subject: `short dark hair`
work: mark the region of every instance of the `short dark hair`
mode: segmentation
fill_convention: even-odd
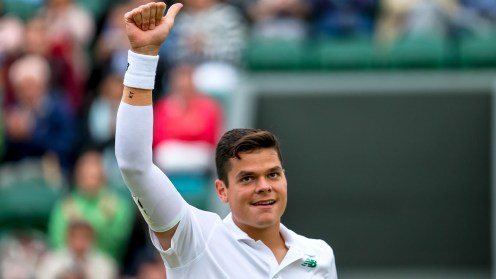
[[[218,144],[217,144],[215,157],[217,173],[218,178],[224,182],[228,187],[228,172],[231,166],[229,160],[233,158],[241,159],[238,153],[247,153],[264,148],[271,148],[275,149],[281,163],[283,162],[278,140],[274,134],[266,130],[245,128],[239,128],[237,129],[233,129],[225,133],[221,138]]]

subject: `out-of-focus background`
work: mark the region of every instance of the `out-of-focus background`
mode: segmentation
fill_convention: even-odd
[[[340,279],[371,278],[495,278],[495,192],[493,184],[494,98],[496,91],[496,0],[183,0],[184,7],[176,21],[173,32],[161,50],[154,93],[155,107],[153,150],[155,163],[165,171],[190,204],[225,215],[228,210],[213,194],[213,149],[223,131],[235,127],[254,127],[273,130],[281,141],[289,189],[289,204],[282,222],[299,233],[326,240],[334,249]],[[123,13],[148,1],[140,0],[2,0],[0,8],[0,279],[120,278],[152,279],[166,277],[162,262],[150,244],[147,228],[122,180],[113,153],[115,118],[122,91],[122,78],[126,69],[128,45],[123,24]]]

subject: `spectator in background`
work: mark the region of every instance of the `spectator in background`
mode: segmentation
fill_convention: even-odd
[[[376,36],[379,43],[387,47],[397,39],[412,36],[423,36],[425,35],[443,37],[450,36],[452,25],[459,13],[459,7],[458,0],[381,0],[381,12],[378,19]]]
[[[171,65],[185,63],[195,64],[204,69],[196,77],[199,88],[208,94],[216,95],[220,98],[226,98],[237,86],[239,73],[238,68],[241,62],[243,49],[246,43],[247,26],[243,16],[235,6],[216,0],[185,0],[183,10],[176,19],[175,28],[168,42],[169,46],[161,48],[161,56],[167,58],[165,62],[159,62],[158,74],[163,63],[167,63],[168,67],[165,71],[166,77]]]
[[[57,279],[89,279],[89,278],[85,276],[85,274],[79,269],[75,268],[64,272],[59,276],[58,275]]]
[[[245,41],[246,26],[239,11],[232,6],[217,0],[184,0],[184,9],[176,20],[175,27],[174,47],[166,53],[175,61],[180,62],[191,62],[197,64],[212,61],[218,61],[236,65],[240,64],[241,54]]]
[[[26,55],[38,55],[43,57],[48,61],[50,68],[50,76],[49,85],[53,92],[60,95],[69,106],[73,112],[78,112],[82,105],[82,98],[85,88],[84,83],[86,78],[83,64],[84,56],[78,52],[77,48],[70,46],[74,42],[61,40],[59,36],[55,36],[49,28],[50,24],[47,24],[46,18],[39,17],[35,17],[27,21],[22,30],[21,41],[16,50],[17,55],[10,55],[6,56],[3,63],[5,68],[9,69],[11,65],[19,56]],[[5,95],[4,104],[8,106],[14,101],[13,85],[7,80],[5,87]],[[14,32],[11,29],[10,33]]]
[[[170,91],[163,99],[159,100],[155,106],[154,136],[153,140],[154,158],[158,166],[169,173],[171,180],[178,179],[183,174],[190,178],[196,177],[193,187],[195,191],[190,191],[181,188],[182,182],[176,181],[179,189],[188,199],[188,192],[199,192],[204,198],[205,188],[205,177],[209,178],[214,155],[214,149],[223,129],[223,122],[222,109],[216,100],[198,91],[193,82],[194,65],[182,64],[173,69],[170,80]]]
[[[14,16],[8,15],[0,17],[0,38],[10,38],[7,40],[0,40],[0,94],[1,92],[0,105],[4,105],[13,103],[13,93],[8,78],[8,70],[13,62],[23,54],[25,27],[21,20]]]
[[[65,89],[69,103],[76,112],[80,112],[85,91],[85,83],[88,77],[88,73],[90,68],[88,51],[95,34],[95,25],[94,20],[89,12],[79,6],[72,0],[47,0],[45,5],[40,11],[38,17],[43,21],[44,27],[42,38],[49,41],[50,51],[50,59],[53,60],[52,66],[55,74],[53,80],[55,84]]]
[[[473,35],[490,35],[494,36],[496,33],[496,1],[492,0],[460,0],[460,15],[458,19],[457,25],[462,33],[467,33]]]
[[[151,251],[148,255],[147,254],[139,266],[138,273],[136,279],[165,279],[167,278],[165,269],[164,264],[159,254],[155,251]]]
[[[74,41],[74,48],[78,45],[87,46],[91,41],[95,33],[95,27],[94,20],[89,12],[75,3],[74,0],[47,0],[40,12],[40,16],[45,19],[50,23],[47,27],[49,31],[48,35],[51,36],[51,41],[63,41],[67,43],[70,41]]]
[[[310,21],[311,27],[311,35],[317,37],[331,37],[335,38],[352,37],[372,37],[374,30],[375,18],[378,7],[378,0],[311,0],[309,3],[311,11]]]
[[[7,279],[30,279],[34,278],[36,268],[42,256],[48,249],[44,235],[40,232],[27,229],[20,229],[3,235],[0,239],[0,278]]]
[[[42,259],[36,272],[36,279],[84,278],[85,279],[116,279],[118,274],[117,267],[115,263],[112,259],[95,248],[95,232],[91,225],[86,221],[74,219],[68,225],[67,230],[66,245],[64,249],[47,254]]]
[[[299,0],[254,0],[248,8],[248,13],[252,23],[252,28],[251,33],[252,37],[263,38],[301,39],[305,39],[308,34],[308,31],[306,19],[310,11],[310,7],[307,1]]]
[[[3,109],[4,108],[0,106],[0,161],[1,163],[4,153],[4,148],[5,142],[4,129]],[[0,94],[1,96],[1,91]]]
[[[134,218],[134,211],[132,205],[127,199],[112,191],[107,187],[101,153],[96,151],[90,150],[82,153],[77,162],[75,169],[75,187],[71,193],[55,204],[48,226],[48,235],[52,245],[56,249],[64,248],[67,243],[66,236],[67,229],[72,221],[76,219],[86,220],[92,226],[95,231],[95,241],[96,247],[112,257],[117,263],[121,263],[122,257],[125,253]]]
[[[5,161],[17,161],[28,158],[41,158],[47,155],[55,155],[66,175],[72,166],[72,154],[76,138],[75,133],[74,117],[65,104],[58,96],[54,94],[49,86],[50,68],[48,62],[43,57],[35,55],[27,55],[16,61],[9,70],[9,78],[14,90],[14,101],[6,107],[5,116],[6,150]]]
[[[102,152],[108,183],[113,186],[117,186],[119,191],[127,191],[127,188],[118,186],[125,186],[116,162],[114,149],[115,129],[115,119],[117,110],[121,99],[122,91],[122,75],[114,73],[108,73],[103,78],[98,88],[97,97],[89,104],[86,129],[88,134],[86,141],[96,145]]]
[[[114,6],[109,12],[103,23],[102,30],[96,40],[94,56],[95,64],[94,66],[99,68],[99,72],[114,72],[123,75],[126,69],[127,61],[127,52],[129,45],[126,35],[124,22],[121,15],[129,8],[130,4],[126,3],[122,3]]]
[[[9,38],[4,40],[0,40],[0,64],[1,66],[8,57],[13,57],[18,56],[23,45],[24,26],[22,22],[17,18],[13,16],[4,16],[0,18],[0,38]]]
[[[89,107],[88,122],[88,126],[90,141],[100,147],[103,148],[113,144],[115,129],[115,116],[121,97],[121,93],[117,94],[116,92],[122,91],[122,75],[109,73],[103,79],[99,87],[98,94]]]

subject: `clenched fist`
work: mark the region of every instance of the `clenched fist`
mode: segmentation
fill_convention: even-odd
[[[127,35],[133,52],[140,54],[151,55],[157,55],[159,51],[160,46],[168,36],[173,26],[175,18],[182,7],[182,4],[178,3],[171,6],[165,16],[163,16],[166,8],[166,4],[162,2],[152,2],[141,6],[140,6],[130,11],[125,14],[125,19]]]

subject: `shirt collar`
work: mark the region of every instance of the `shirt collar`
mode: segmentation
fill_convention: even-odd
[[[306,245],[304,245],[297,240],[297,234],[290,230],[285,226],[281,222],[280,227],[280,232],[283,237],[285,241],[286,246],[292,250],[292,252],[296,254],[301,255],[301,258],[308,256],[315,256],[316,254],[314,250]],[[239,228],[234,222],[232,216],[231,211],[223,220],[224,224],[229,228],[235,239],[239,241],[246,240],[254,241],[250,236]]]
[[[230,212],[223,220],[224,224],[230,229],[230,231],[234,236],[236,240],[254,240],[250,237],[235,224],[232,217],[232,213]]]

